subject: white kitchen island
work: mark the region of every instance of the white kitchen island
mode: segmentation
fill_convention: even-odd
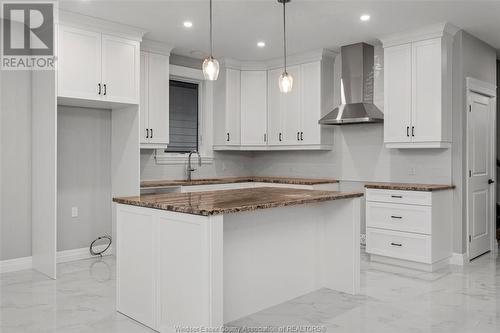
[[[356,295],[360,286],[360,193],[351,193],[283,188],[263,187],[205,192],[152,194],[129,198],[115,198],[117,222],[117,310],[122,313],[160,332],[171,332],[180,327],[212,328],[324,287]]]

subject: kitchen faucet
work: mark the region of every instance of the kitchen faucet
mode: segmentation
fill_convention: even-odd
[[[196,170],[196,169],[193,168],[191,162],[191,158],[192,154],[197,154],[198,156],[198,166],[201,167],[202,163],[202,161],[200,153],[197,151],[191,151],[188,156],[187,176],[187,180],[190,181],[191,181],[192,177],[192,172]]]

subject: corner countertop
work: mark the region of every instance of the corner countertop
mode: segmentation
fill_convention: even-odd
[[[252,182],[275,183],[285,184],[304,185],[314,185],[325,184],[338,183],[338,180],[332,179],[315,179],[301,178],[279,177],[224,177],[220,178],[213,178],[186,180],[149,180],[141,181],[140,187],[144,189],[148,188],[152,188],[176,186],[205,185],[236,183]]]
[[[352,198],[362,197],[364,193],[356,192],[324,191],[269,187],[256,188],[210,191],[205,192],[175,193],[150,194],[134,197],[114,198],[113,201],[117,203],[176,212],[206,216],[257,210],[262,209],[297,205]]]
[[[369,183],[365,184],[365,188],[374,189],[398,190],[407,191],[422,191],[429,192],[455,189],[455,185],[437,184],[428,184],[406,183],[393,183],[387,182],[389,183]]]

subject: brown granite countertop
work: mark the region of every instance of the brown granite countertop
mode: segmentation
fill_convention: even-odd
[[[368,183],[364,185],[366,188],[375,189],[399,190],[406,191],[424,191],[428,192],[454,189],[455,187],[454,185],[436,184],[427,184],[405,183]]]
[[[202,192],[180,193],[146,194],[136,197],[114,198],[113,202],[124,204],[191,214],[206,216],[255,210],[320,202],[360,197],[364,194],[360,192],[347,192],[310,190],[283,188],[267,187],[242,189],[224,190]]]
[[[253,182],[276,183],[284,184],[305,185],[314,185],[323,184],[338,183],[338,180],[332,179],[315,179],[301,178],[279,177],[225,177],[221,178],[213,178],[186,180],[149,180],[141,181],[140,187],[144,189],[147,188],[152,188],[176,186],[205,185],[235,183]]]

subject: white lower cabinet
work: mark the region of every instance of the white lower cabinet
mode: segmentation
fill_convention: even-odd
[[[370,254],[373,261],[377,261],[431,271],[447,264],[447,260],[451,255],[451,242],[452,226],[451,222],[452,210],[452,191],[447,190],[430,192],[416,191],[406,191],[366,189],[366,251]]]

